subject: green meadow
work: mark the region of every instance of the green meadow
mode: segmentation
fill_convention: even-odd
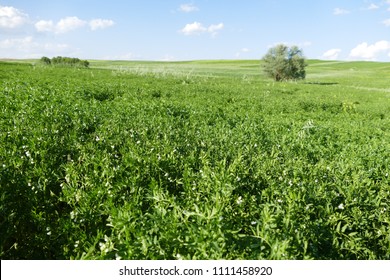
[[[0,259],[139,259],[143,260],[170,259],[299,259],[333,260],[348,259],[390,259],[390,63],[325,61],[309,60],[304,81],[276,83],[263,75],[260,61],[228,61],[156,62],[90,61],[90,69],[67,68],[43,66],[34,61],[0,62]]]

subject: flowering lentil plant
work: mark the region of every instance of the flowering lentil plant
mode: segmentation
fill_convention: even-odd
[[[129,62],[119,68],[95,62],[90,69],[56,68],[0,62],[0,255],[3,259],[390,259],[390,109],[389,88],[383,81],[390,68],[389,64],[309,62],[306,81],[297,83],[274,83],[261,75],[258,62],[244,61],[225,62],[141,63]]]

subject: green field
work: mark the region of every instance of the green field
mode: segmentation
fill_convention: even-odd
[[[157,62],[91,61],[90,69],[44,67],[35,62],[0,62],[0,259],[300,259],[390,259],[390,64],[369,62],[308,61],[306,81],[278,83],[264,77],[259,61],[226,61]]]

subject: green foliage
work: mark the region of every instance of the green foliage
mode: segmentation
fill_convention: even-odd
[[[390,144],[390,107],[386,85],[379,82],[389,71],[389,64],[330,65],[325,62],[310,62],[310,76],[305,83],[269,83],[258,76],[258,62],[150,63],[129,62],[109,70],[41,67],[17,63],[0,63],[0,236],[0,259],[390,259]],[[363,78],[366,89],[359,89]]]
[[[306,65],[305,59],[301,50],[296,46],[289,47],[285,45],[281,44],[271,48],[263,58],[264,63],[263,65],[263,69],[267,76],[274,79],[276,81],[297,80],[301,79],[305,79],[306,73],[305,69]]]
[[[50,65],[51,63],[51,62],[50,58],[43,56],[40,60],[41,63],[45,65]]]
[[[80,67],[84,67],[88,68],[89,66],[89,62],[86,60],[81,60],[77,58],[73,58],[57,56],[50,59],[47,57],[42,57],[40,60],[41,63],[45,65],[63,66]]]

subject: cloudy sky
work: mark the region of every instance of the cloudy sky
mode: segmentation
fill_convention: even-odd
[[[0,58],[37,58],[44,56],[52,57],[57,55],[77,57],[85,59],[165,60],[224,59],[260,59],[270,46],[280,43],[301,46],[307,58],[339,60],[361,60],[390,61],[390,0],[187,0],[50,0],[0,0]]]

